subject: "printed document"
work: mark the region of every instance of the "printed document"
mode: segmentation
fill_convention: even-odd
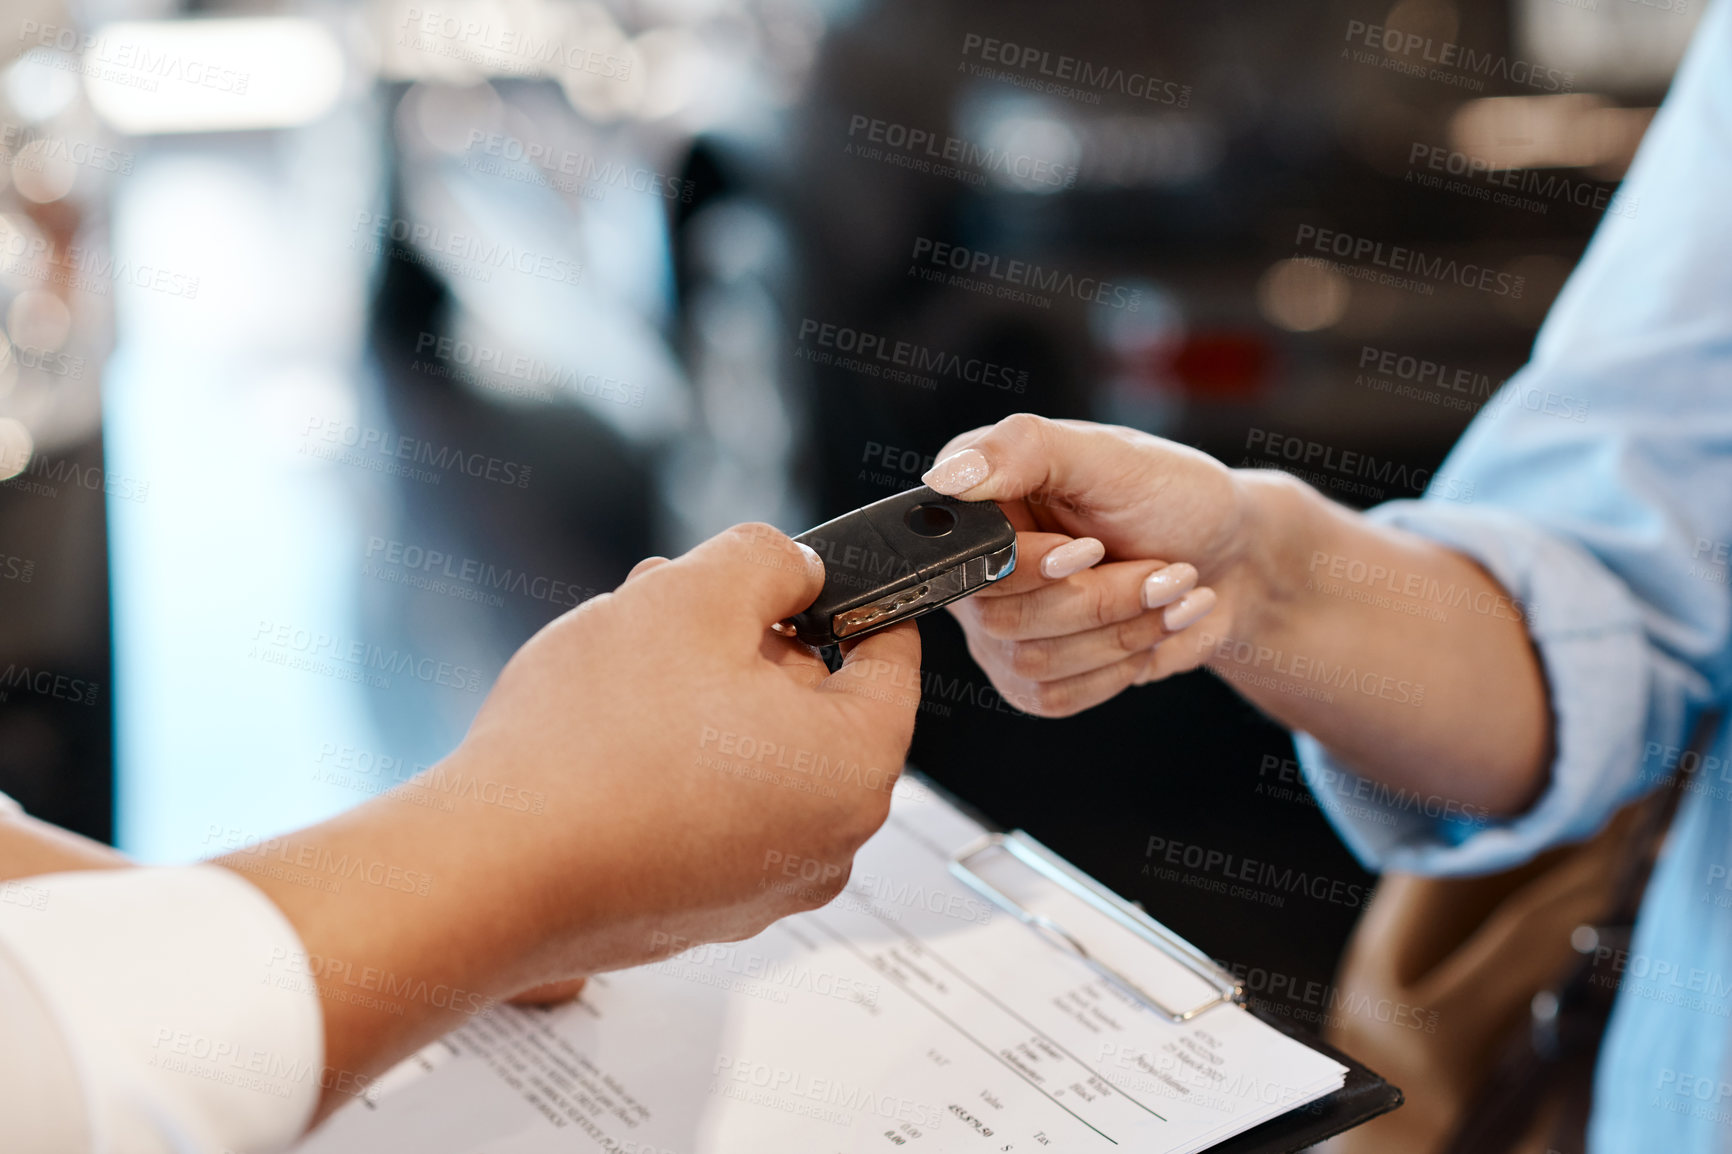
[[[886,825],[860,852],[845,894],[824,908],[783,920],[749,941],[698,947],[656,965],[592,977],[579,1001],[551,1009],[490,1008],[380,1079],[297,1147],[301,1154],[367,1154],[409,1149],[422,1154],[546,1154],[588,1150],[626,1154],[775,1154],[1102,1151],[1179,1154],[1203,1149],[1340,1088],[1346,1068],[1227,1002],[1176,1025],[1058,944],[993,904],[948,871],[952,855],[986,831],[917,780],[903,779]],[[1115,969],[1161,1000],[1193,998],[1208,986],[1159,949],[1114,938],[1104,917],[1068,895],[1025,884],[1012,896],[1087,940],[1098,931]],[[770,861],[765,884],[809,885],[809,863]]]

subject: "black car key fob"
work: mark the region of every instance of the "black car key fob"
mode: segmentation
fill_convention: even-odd
[[[791,620],[800,639],[819,647],[862,637],[943,606],[1013,572],[1016,556],[1016,531],[994,501],[963,502],[923,486],[884,499],[827,522],[793,538],[815,550],[825,565],[825,586],[814,604]]]

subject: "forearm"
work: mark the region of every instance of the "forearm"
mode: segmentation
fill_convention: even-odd
[[[1247,497],[1247,546],[1237,569],[1232,635],[1206,633],[1208,666],[1278,722],[1314,735],[1354,771],[1390,786],[1450,798],[1500,815],[1522,811],[1543,788],[1550,757],[1550,716],[1545,679],[1519,607],[1489,574],[1460,553],[1418,536],[1377,524],[1281,474],[1247,470],[1235,474]]]
[[[326,1065],[319,1116],[323,1117],[395,1062],[460,1023],[496,993],[466,988],[462,981],[486,982],[499,968],[486,910],[463,912],[452,907],[464,900],[460,892],[419,895],[368,883],[363,878],[330,876],[332,863],[424,862],[429,846],[444,845],[436,831],[415,829],[401,818],[425,818],[418,808],[377,802],[334,820],[270,843],[270,854],[240,852],[214,862],[240,873],[278,905],[294,924],[309,957],[302,959],[274,959],[284,980],[301,981],[310,973],[320,984],[326,1039]],[[0,881],[69,871],[126,868],[135,864],[112,848],[27,816],[0,816]],[[440,855],[448,890],[459,891],[465,871],[459,858],[447,852]],[[282,859],[303,861],[303,849],[319,864],[307,871],[282,868]]]
[[[77,870],[127,867],[134,864],[113,848],[27,816],[0,816],[0,880]]]
[[[462,798],[450,812],[384,797],[317,825],[214,860],[246,877],[281,909],[300,937],[305,957],[277,960],[282,984],[318,984],[325,1031],[324,1089],[317,1117],[322,1118],[357,1094],[393,1065],[513,991],[513,955],[525,918],[504,890],[512,875],[508,862],[490,853],[511,830],[492,837],[499,815]]]

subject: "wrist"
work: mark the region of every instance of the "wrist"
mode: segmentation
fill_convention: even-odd
[[[1238,502],[1238,531],[1230,574],[1224,582],[1234,601],[1233,628],[1236,639],[1253,642],[1278,635],[1302,599],[1308,552],[1316,537],[1315,518],[1319,496],[1313,489],[1282,471],[1271,469],[1234,469],[1231,474]]]

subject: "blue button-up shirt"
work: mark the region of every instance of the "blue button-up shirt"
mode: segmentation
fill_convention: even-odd
[[[1368,806],[1312,737],[1298,735],[1299,755],[1321,805],[1352,849],[1371,866],[1432,874],[1464,874],[1508,868],[1553,845],[1587,837],[1675,766],[1697,719],[1709,706],[1732,704],[1732,274],[1732,0],[1710,8],[1616,201],[1538,335],[1532,361],[1486,405],[1443,467],[1458,499],[1393,502],[1371,511],[1372,518],[1428,536],[1475,558],[1523,607],[1549,683],[1556,751],[1549,787],[1529,812],[1512,820],[1467,825],[1394,806]],[[1630,954],[1604,964],[1619,993],[1596,1073],[1589,1146],[1598,1153],[1732,1151],[1732,747],[1723,728],[1693,778],[1644,901]]]

